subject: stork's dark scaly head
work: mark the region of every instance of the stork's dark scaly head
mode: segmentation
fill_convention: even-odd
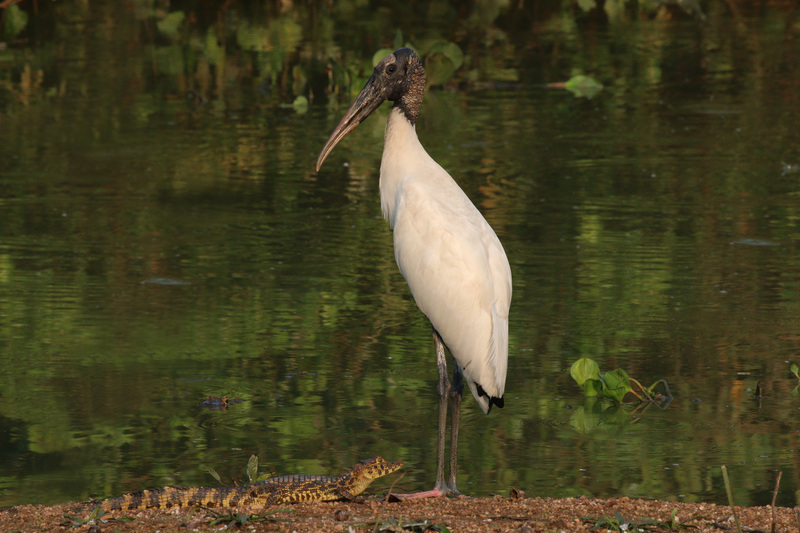
[[[387,56],[378,63],[363,89],[329,137],[317,160],[316,171],[320,169],[325,160],[339,142],[362,122],[386,100],[395,101],[394,107],[399,108],[413,125],[416,121],[424,93],[425,81],[425,73],[421,60],[414,51],[407,48],[402,48]]]

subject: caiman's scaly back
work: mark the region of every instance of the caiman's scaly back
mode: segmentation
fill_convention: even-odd
[[[314,475],[290,475],[275,477],[244,486],[231,488],[196,488],[168,487],[129,494],[103,501],[101,507],[105,510],[166,509],[173,507],[186,507],[197,505],[213,507],[260,506],[288,503],[315,501],[331,501],[345,499],[353,499],[364,491],[371,482],[378,478],[396,471],[403,466],[402,461],[388,462],[381,457],[376,456],[361,462],[338,478]]]

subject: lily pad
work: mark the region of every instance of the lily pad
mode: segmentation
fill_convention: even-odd
[[[592,359],[584,357],[584,358],[579,359],[571,366],[570,373],[577,383],[577,384],[581,386],[588,380],[599,380],[600,373],[599,370],[599,365]]]
[[[5,14],[4,35],[6,39],[10,40],[14,38],[25,29],[28,21],[28,14],[16,4],[11,4],[6,10]]]
[[[298,114],[303,114],[307,112],[309,104],[307,97],[301,95],[297,96],[293,102],[292,106]]]
[[[591,99],[604,89],[603,85],[592,78],[584,75],[577,75],[564,83],[564,88],[578,97],[584,97],[588,99]]]
[[[182,24],[185,18],[185,14],[181,11],[176,11],[166,15],[163,19],[159,20],[156,24],[158,31],[167,37],[173,39],[177,37]]]

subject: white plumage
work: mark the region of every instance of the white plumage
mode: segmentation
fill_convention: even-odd
[[[427,316],[463,371],[468,385],[484,412],[489,412],[489,401],[485,395],[478,395],[476,383],[491,397],[502,398],[505,386],[508,351],[508,315],[511,298],[511,272],[503,247],[489,224],[449,174],[427,154],[419,141],[414,127],[396,107],[390,114],[387,124],[380,176],[381,209],[393,230],[395,258],[420,310]]]

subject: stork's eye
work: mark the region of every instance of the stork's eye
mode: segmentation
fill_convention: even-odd
[[[387,72],[390,74],[392,74],[396,72],[397,68],[395,64],[392,64],[387,67]]]

